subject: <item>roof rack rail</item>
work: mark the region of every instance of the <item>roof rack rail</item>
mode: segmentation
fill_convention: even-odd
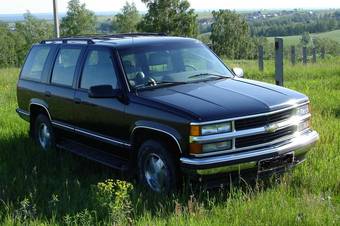
[[[105,35],[107,37],[123,36],[124,38],[124,36],[128,37],[139,36],[167,36],[167,34],[166,33],[158,32],[160,33],[156,32],[132,32],[128,33],[119,33],[115,34]]]
[[[133,32],[129,33],[123,33],[105,34],[94,34],[84,35],[72,37],[73,38],[83,38],[98,39],[102,39],[119,38],[129,37],[142,36],[167,36],[167,34],[165,33],[154,33],[148,32],[150,33],[144,32]]]
[[[64,44],[71,42],[87,42],[87,44],[94,44],[94,40],[93,42],[92,38],[75,37],[69,37],[67,38],[60,38],[44,40],[41,41],[40,44],[47,44],[49,42],[60,42]]]
[[[43,40],[39,43],[42,44],[60,42],[64,44],[71,42],[87,42],[87,44],[92,44],[96,43],[92,40],[97,39],[104,39],[108,40],[111,38],[122,38],[127,37],[146,36],[167,36],[167,34],[166,33],[140,32],[133,32],[129,33],[125,33],[107,34],[101,34],[83,35],[71,37],[68,37],[60,38]]]

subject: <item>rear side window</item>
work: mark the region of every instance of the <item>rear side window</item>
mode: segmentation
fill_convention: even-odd
[[[72,86],[74,76],[76,68],[76,66],[81,50],[81,48],[64,48],[59,51],[59,52],[55,62],[52,74],[51,83],[56,84],[68,86]]]
[[[47,46],[38,46],[32,48],[26,60],[25,64],[22,69],[21,78],[26,79],[39,81],[41,80],[44,67],[47,58],[49,53],[50,53],[51,47]]]
[[[101,85],[111,85],[114,89],[118,88],[117,83],[117,77],[114,68],[113,62],[111,56],[110,51],[106,50],[91,50],[88,54],[85,63],[82,75],[81,84],[79,88],[88,89],[92,86]]]

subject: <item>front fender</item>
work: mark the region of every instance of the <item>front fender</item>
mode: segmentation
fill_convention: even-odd
[[[168,136],[173,140],[175,141],[175,142],[178,146],[180,152],[183,153],[183,148],[184,148],[182,143],[183,141],[183,139],[180,133],[175,129],[164,124],[162,124],[157,122],[141,120],[139,121],[137,121],[131,129],[130,142],[132,143],[134,139],[134,135],[138,129],[146,129],[156,131],[164,134]]]

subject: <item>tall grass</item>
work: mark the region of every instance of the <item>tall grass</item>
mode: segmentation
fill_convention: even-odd
[[[44,224],[89,225],[105,224],[128,225],[229,225],[340,225],[340,58],[333,58],[309,66],[297,65],[293,67],[285,61],[285,86],[302,92],[310,96],[313,112],[312,125],[320,134],[320,142],[310,153],[306,162],[287,174],[278,182],[274,181],[270,186],[234,186],[224,190],[202,191],[193,191],[185,188],[183,193],[167,197],[152,196],[144,192],[136,184],[132,185],[128,182],[117,181],[118,177],[116,172],[63,151],[43,152],[36,147],[28,137],[28,125],[15,114],[16,102],[15,86],[19,69],[0,69],[0,224],[11,225],[29,225]],[[230,66],[240,66],[245,68],[245,77],[274,83],[274,67],[272,61],[265,61],[265,72],[258,72],[256,61],[228,61]]]

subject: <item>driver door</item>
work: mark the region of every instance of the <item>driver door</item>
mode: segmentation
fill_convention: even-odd
[[[128,146],[128,142],[124,140],[123,134],[119,131],[123,131],[125,126],[125,104],[116,98],[90,98],[88,95],[88,91],[90,87],[98,85],[111,85],[113,89],[122,89],[117,74],[116,64],[114,60],[112,47],[104,47],[92,46],[88,48],[79,79],[74,101],[76,105],[75,110],[76,134],[98,141],[104,141],[104,142],[120,146]]]

